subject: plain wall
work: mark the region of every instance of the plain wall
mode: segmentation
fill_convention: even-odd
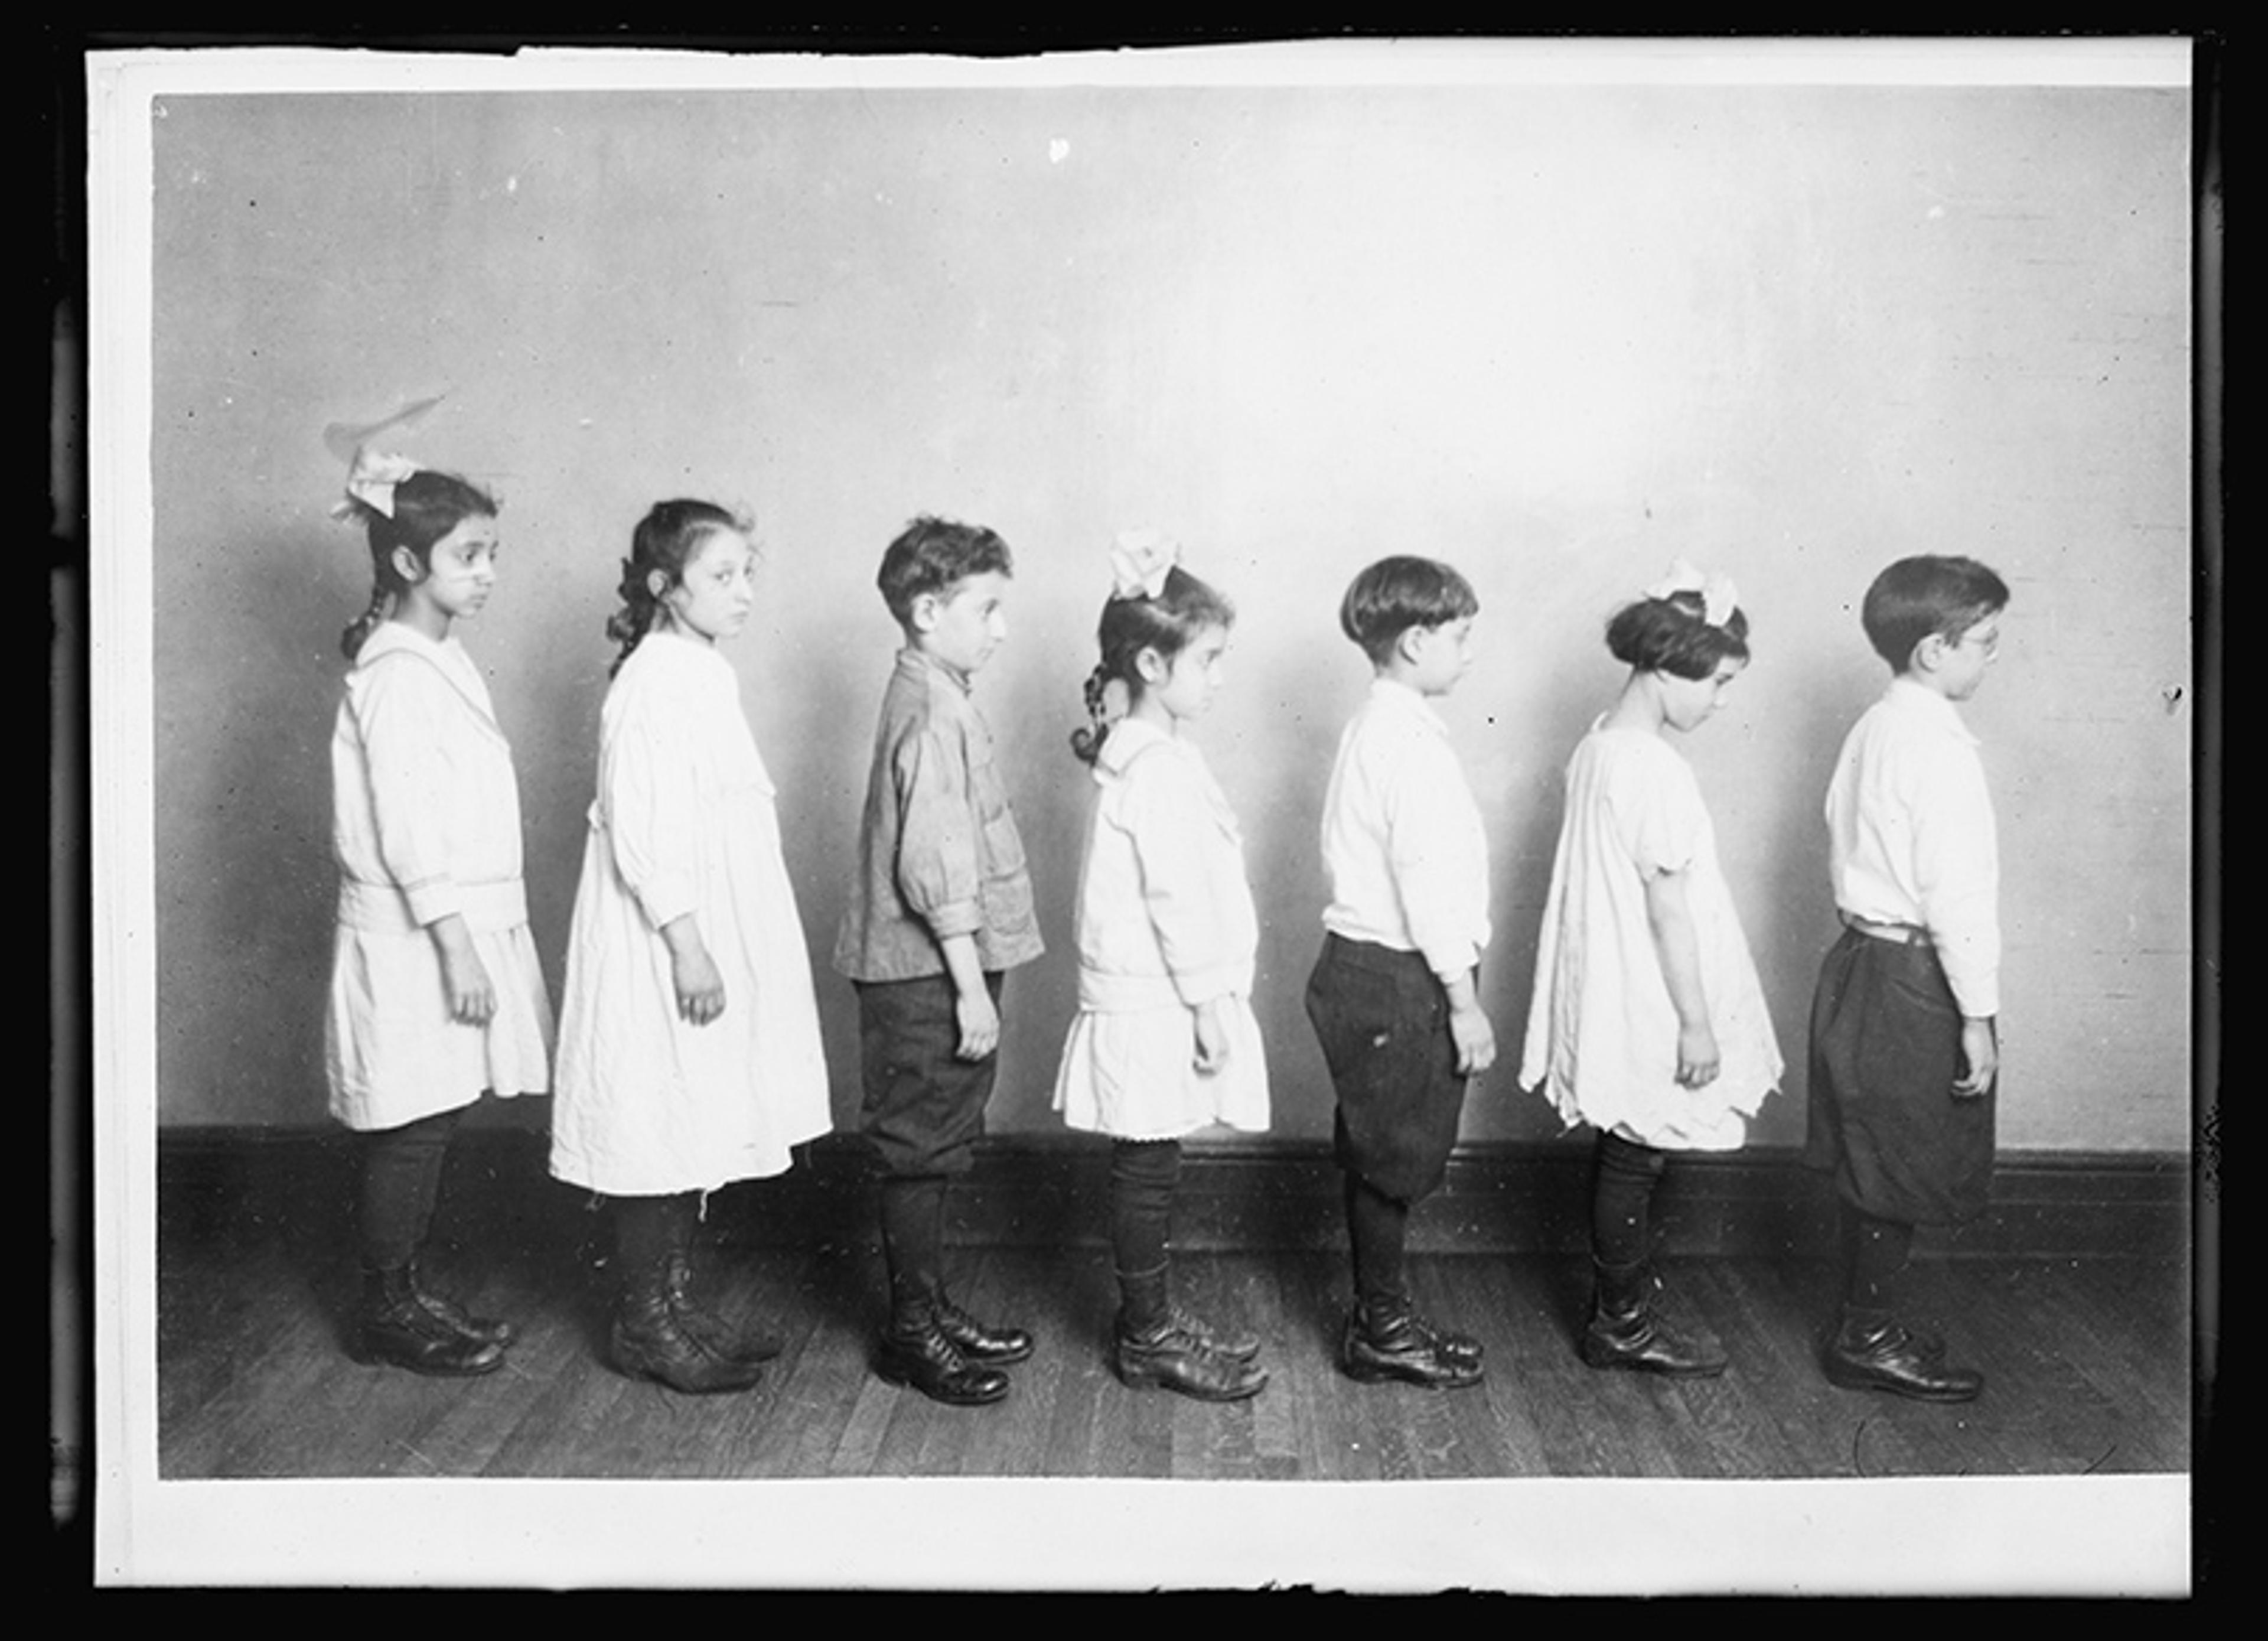
[[[2005,853],[2004,1144],[2042,1149],[2182,1150],[2191,1125],[2191,924],[2190,101],[2180,90],[1427,87],[166,96],[155,107],[155,497],[158,1114],[165,1124],[322,1122],[320,1017],[332,931],[327,747],[342,669],[336,637],[370,590],[361,533],[327,518],[343,476],[320,435],[445,387],[449,397],[400,447],[497,490],[505,548],[497,596],[462,635],[487,673],[519,765],[534,927],[556,993],[592,789],[616,563],[644,506],[663,495],[704,495],[753,511],[765,556],[760,616],[728,651],[771,769],[824,1012],[839,1120],[856,1112],[854,1007],[827,968],[894,628],[871,585],[882,546],[921,511],[990,523],[1017,551],[1010,644],[979,681],[1028,844],[1049,955],[1011,980],[995,1131],[1054,1131],[1048,1095],[1074,997],[1070,924],[1088,782],[1069,754],[1114,532],[1157,526],[1241,607],[1228,690],[1197,736],[1243,820],[1263,931],[1259,997],[1281,1137],[1327,1136],[1330,1093],[1300,1000],[1325,898],[1314,831],[1335,737],[1368,676],[1334,616],[1351,573],[1389,551],[1450,558],[1481,593],[1480,661],[1444,709],[1491,826],[1496,932],[1483,975],[1503,1060],[1469,1100],[1469,1139],[1547,1138],[1557,1120],[1513,1083],[1567,754],[1623,681],[1600,638],[1606,617],[1681,554],[1737,578],[1756,654],[1722,715],[1679,747],[1697,768],[1791,1067],[1754,1138],[1800,1142],[1809,987],[1834,929],[1819,801],[1840,735],[1887,681],[1854,614],[1875,570],[1909,552],[1970,552],[2014,587],[2000,664],[1967,716],[1984,740]]]

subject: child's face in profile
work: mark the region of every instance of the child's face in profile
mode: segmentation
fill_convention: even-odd
[[[1697,680],[1690,680],[1665,672],[1657,674],[1661,687],[1664,722],[1682,732],[1690,732],[1721,708],[1727,686],[1745,668],[1745,660],[1727,656],[1709,673]]]
[[[1006,636],[1004,609],[1008,578],[1000,571],[986,571],[963,579],[942,594],[925,594],[914,606],[916,640],[924,651],[966,679],[983,667]]]
[[[1447,695],[1471,666],[1474,617],[1467,616],[1436,626],[1411,628],[1405,637],[1404,651],[1409,666],[1407,681],[1424,695],[1431,696]]]
[[[1943,694],[1952,701],[1966,701],[1975,695],[1997,658],[2000,637],[2000,615],[1997,611],[1951,638],[1940,637],[1926,641],[1939,645],[1937,673]]]
[[[464,519],[432,546],[423,577],[413,582],[413,595],[430,604],[447,622],[479,614],[493,589],[499,539],[496,519],[475,513]]]

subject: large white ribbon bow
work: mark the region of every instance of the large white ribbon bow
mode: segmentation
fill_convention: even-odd
[[[390,519],[394,516],[394,493],[397,485],[420,470],[415,462],[400,455],[364,448],[357,450],[346,482],[347,498],[332,508],[333,516],[342,520],[354,517],[358,504]]]
[[[1730,578],[1719,574],[1706,574],[1683,557],[1674,561],[1666,577],[1646,589],[1645,597],[1664,600],[1679,592],[1697,593],[1703,599],[1705,621],[1710,625],[1722,628],[1737,607],[1737,592]]]
[[[1154,600],[1161,596],[1168,575],[1177,561],[1180,549],[1174,539],[1152,528],[1121,532],[1110,548],[1110,559],[1114,580],[1113,597],[1123,599],[1143,597]]]

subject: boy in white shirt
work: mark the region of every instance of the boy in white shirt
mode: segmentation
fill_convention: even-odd
[[[1323,918],[1328,935],[1306,997],[1337,1093],[1334,1144],[1343,1171],[1356,1296],[1342,1339],[1340,1365],[1351,1378],[1456,1388],[1479,1383],[1484,1375],[1479,1341],[1432,1327],[1412,1306],[1403,1266],[1411,1209],[1440,1186],[1458,1129],[1468,1078],[1493,1063],[1494,1033],[1476,996],[1477,957],[1490,938],[1488,852],[1480,814],[1431,699],[1449,693],[1468,668],[1477,598],[1462,574],[1438,561],[1398,556],[1368,566],[1353,581],[1341,604],[1342,629],[1368,654],[1376,673],[1368,699],[1343,732],[1322,815],[1322,848],[1333,895]]]
[[[1962,1223],[1986,1208],[1993,1155],[1999,944],[1996,826],[1976,742],[1956,709],[1977,690],[1996,657],[2008,586],[1992,570],[1967,558],[1919,556],[1889,565],[1869,588],[1861,612],[1867,635],[1896,674],[1887,694],[1862,716],[1844,743],[1826,800],[1834,894],[1845,932],[1823,963],[1812,1014],[1808,1165],[1833,1174],[1844,1215],[1845,1277],[1840,1322],[1822,1358],[1825,1375],[1837,1385],[1933,1402],[1969,1402],[1982,1391],[1982,1374],[1945,1364],[1943,1343],[1904,1327],[1894,1318],[1889,1285],[1906,1263],[1915,1225]]]

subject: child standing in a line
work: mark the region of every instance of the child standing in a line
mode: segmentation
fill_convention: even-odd
[[[1567,769],[1565,810],[1545,910],[1520,1084],[1542,1089],[1566,1123],[1588,1122],[1598,1131],[1591,1221],[1595,1295],[1580,1350],[1589,1365],[1696,1377],[1720,1373],[1727,1363],[1715,1346],[1687,1338],[1660,1316],[1651,1262],[1650,1203],[1672,1152],[1736,1150],[1746,1139],[1746,1120],[1778,1086],[1784,1065],[1754,965],[1717,857],[1713,829],[1690,768],[1668,742],[1667,731],[1690,733],[1712,715],[1749,658],[1748,624],[1730,583],[1679,562],[1668,578],[1614,615],[1606,631],[1609,652],[1631,668],[1618,701],[1579,745]]]
[[[462,479],[363,449],[356,453],[342,514],[364,523],[375,579],[369,607],[342,636],[350,672],[332,742],[335,845],[342,880],[325,1034],[331,1113],[363,1136],[357,1213],[364,1275],[358,1348],[365,1358],[430,1374],[479,1374],[498,1368],[514,1333],[507,1322],[474,1316],[423,1286],[416,1264],[433,1218],[447,1147],[463,1111],[490,1090],[502,1097],[549,1091],[553,1015],[526,918],[519,798],[512,758],[482,676],[452,629],[484,608],[493,589],[498,540],[494,500]]]
[[[1340,1366],[1352,1378],[1454,1387],[1478,1384],[1484,1375],[1479,1341],[1433,1327],[1415,1310],[1405,1277],[1405,1246],[1411,1210],[1440,1185],[1458,1130],[1468,1080],[1493,1063],[1496,1038],[1477,997],[1477,957],[1490,938],[1488,850],[1479,812],[1432,700],[1449,693],[1469,668],[1477,600],[1469,582],[1450,565],[1397,556],[1359,572],[1342,600],[1341,628],[1368,656],[1375,673],[1368,698],[1343,733],[1325,801],[1321,844],[1332,889],[1323,950],[1307,986],[1307,1003],[1336,1090],[1336,1151],[1344,1175],[1356,1298],[1341,1340]]]
[[[1111,1239],[1122,1300],[1110,1356],[1116,1375],[1131,1388],[1162,1387],[1204,1401],[1234,1401],[1257,1394],[1267,1383],[1256,1339],[1222,1337],[1180,1309],[1170,1294],[1170,1218],[1184,1137],[1218,1122],[1251,1132],[1267,1129],[1270,1095],[1261,1034],[1250,1004],[1259,932],[1234,813],[1182,726],[1205,714],[1217,691],[1233,609],[1215,590],[1176,565],[1176,545],[1152,532],[1123,534],[1113,549],[1114,588],[1099,622],[1101,659],[1086,685],[1091,725],[1072,738],[1100,789],[1088,831],[1079,901],[1079,1012],[1067,1035],[1053,1101],[1071,1128],[1111,1136]]]
[[[971,681],[1006,636],[1002,607],[1013,564],[1008,546],[991,530],[924,516],[915,520],[886,549],[877,584],[904,637],[880,710],[858,843],[858,864],[835,951],[835,968],[856,984],[859,1001],[864,1097],[861,1123],[883,1169],[879,1209],[891,1306],[874,1367],[883,1378],[954,1406],[997,1402],[1009,1392],[1004,1365],[1027,1358],[1035,1346],[1028,1331],[980,1322],[950,1299],[944,1277],[944,1214],[949,1178],[969,1170],[995,1078],[1004,972],[1042,953],[1022,845],[996,762],[990,732],[970,697]]]
[[[1896,674],[1886,694],[1859,719],[1842,748],[1825,802],[1835,900],[1846,931],[1825,958],[1813,1004],[1808,1165],[1832,1173],[1843,1208],[1845,1271],[1839,1322],[1822,1355],[1832,1383],[1934,1402],[1968,1402],[1982,1391],[1982,1374],[1945,1364],[1943,1342],[1903,1325],[1895,1315],[1893,1281],[1907,1263],[1915,1225],[1963,1223],[1987,1207],[1994,1146],[1999,953],[1997,832],[1981,760],[1956,704],[1972,697],[1996,659],[2009,587],[1992,570],[1964,557],[1917,556],[1894,563],[1869,587],[1860,614],[1869,641]]]
[[[637,526],[608,631],[622,646],[602,711],[599,776],[571,933],[550,1164],[553,1175],[608,1199],[620,1284],[609,1351],[620,1372],[692,1394],[753,1387],[779,1341],[736,1331],[692,1294],[692,1247],[701,1196],[732,1181],[779,1175],[792,1166],[791,1148],[830,1127],[827,1078],[806,946],[782,854],[772,784],[741,708],[738,675],[716,646],[742,630],[754,607],[754,553],[745,522],[706,501],[659,502]]]

